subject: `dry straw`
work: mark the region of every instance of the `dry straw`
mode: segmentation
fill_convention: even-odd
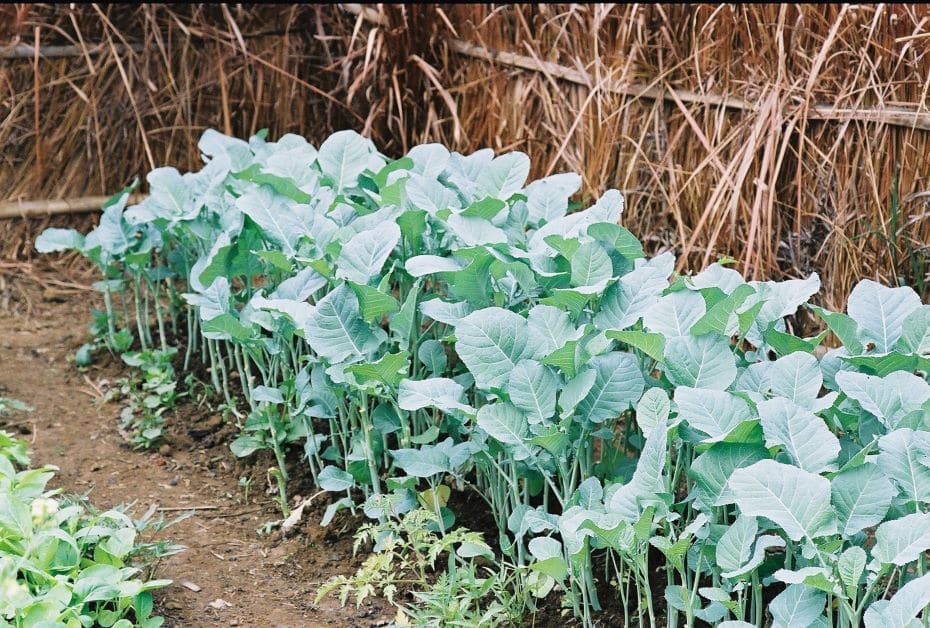
[[[798,276],[816,269],[825,281],[827,305],[838,308],[854,282],[864,276],[911,283],[926,294],[930,161],[930,7],[889,5],[570,5],[333,5],[325,7],[30,6],[8,9],[7,60],[0,59],[2,100],[0,183],[10,200],[72,197],[108,193],[154,163],[187,167],[196,162],[195,139],[208,125],[243,135],[268,126],[274,135],[294,130],[317,140],[330,130],[350,126],[368,133],[392,155],[422,141],[440,141],[463,151],[486,146],[530,153],[537,176],[567,169],[584,174],[584,194],[592,197],[613,186],[628,192],[626,222],[653,250],[672,249],[681,255],[681,267],[694,269],[728,254],[752,277]]]

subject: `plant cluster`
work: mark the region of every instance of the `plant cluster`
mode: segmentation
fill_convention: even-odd
[[[487,501],[502,558],[527,575],[522,584],[542,596],[559,584],[566,605],[589,626],[600,606],[598,582],[613,582],[631,621],[654,624],[661,605],[670,625],[708,623],[854,626],[911,625],[930,602],[925,552],[930,548],[930,368],[930,310],[909,287],[888,288],[866,279],[853,289],[845,315],[808,305],[821,286],[817,276],[781,282],[749,281],[719,262],[693,276],[677,275],[671,252],[648,259],[639,241],[620,224],[624,197],[612,189],[584,211],[568,212],[581,177],[566,172],[526,184],[531,163],[523,153],[461,155],[434,144],[417,146],[399,160],[386,159],[369,141],[349,130],[331,135],[318,149],[293,134],[270,143],[261,134],[245,142],[208,130],[198,144],[207,164],[196,174],[163,167],[148,174],[149,198],[127,209],[128,191],[105,208],[99,227],[85,237],[71,230],[49,229],[36,243],[40,251],[77,249],[102,266],[104,298],[119,287],[134,305],[138,340],[146,347],[150,303],[163,344],[166,321],[186,321],[188,357],[198,350],[210,367],[212,386],[232,403],[231,379],[237,378],[250,412],[231,448],[240,457],[264,448],[273,451],[285,510],[287,449],[300,447],[313,480],[336,497],[323,517],[326,524],[339,508],[359,508],[382,523],[423,506],[435,513],[440,536],[454,528],[450,494],[470,486]],[[829,329],[813,337],[797,337],[785,321],[803,306],[817,312]],[[842,345],[820,350],[830,331]]]
[[[29,458],[25,443],[0,430],[0,627],[78,628],[88,626],[157,628],[164,620],[153,614],[152,590],[166,586],[170,581],[148,579],[141,574],[154,560],[181,549],[164,543],[141,543],[137,536],[153,524],[149,515],[136,522],[119,509],[98,513],[81,500],[57,496],[57,491],[48,491],[45,486],[54,476],[55,467],[29,468]]]
[[[132,445],[137,448],[151,448],[163,437],[165,413],[173,409],[180,395],[177,390],[177,377],[171,361],[178,351],[173,347],[166,349],[149,349],[141,351],[128,351],[122,354],[122,360],[131,367],[130,376],[120,379],[118,388],[108,391],[107,400],[117,394],[128,402],[119,415],[121,427],[125,430]]]

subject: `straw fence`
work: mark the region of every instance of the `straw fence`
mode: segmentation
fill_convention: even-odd
[[[369,134],[386,153],[398,154],[419,141],[440,141],[456,149],[523,150],[533,158],[533,177],[570,169],[583,174],[586,199],[615,186],[628,195],[624,222],[654,250],[673,249],[683,269],[696,269],[723,256],[735,257],[738,268],[757,278],[821,273],[827,305],[838,308],[854,282],[865,276],[910,283],[925,294],[930,227],[930,7],[879,5],[573,5],[92,6],[12,5],[0,9],[0,146],[1,213],[24,214],[22,201],[41,201],[32,209],[43,213],[45,199],[80,199],[110,193],[154,165],[196,166],[196,139],[206,126],[245,136],[267,126],[272,136],[295,131],[318,141],[333,129],[352,127]]]

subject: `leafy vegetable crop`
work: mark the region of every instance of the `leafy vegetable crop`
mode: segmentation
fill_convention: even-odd
[[[163,167],[148,174],[150,197],[126,208],[127,190],[105,208],[99,227],[85,237],[71,230],[49,229],[36,241],[39,251],[78,250],[101,266],[112,347],[132,333],[143,350],[154,343],[152,327],[164,349],[171,326],[188,330],[187,358],[197,351],[210,364],[213,387],[233,403],[230,381],[237,376],[249,411],[231,448],[238,457],[269,448],[276,456],[282,493],[287,486],[286,452],[298,446],[317,485],[336,494],[323,523],[343,508],[358,508],[382,522],[423,506],[434,511],[440,534],[454,526],[453,492],[475,487],[496,521],[499,553],[527,575],[524,582],[541,596],[559,584],[566,604],[589,625],[600,606],[597,581],[613,581],[632,622],[655,624],[661,606],[671,624],[890,626],[912,625],[930,602],[926,557],[930,544],[930,310],[909,287],[889,288],[866,279],[853,289],[845,315],[808,305],[821,286],[817,276],[781,282],[744,280],[738,272],[716,263],[695,276],[678,276],[671,252],[647,259],[637,238],[619,224],[624,205],[621,193],[611,189],[584,211],[568,212],[582,179],[568,172],[526,184],[531,162],[523,153],[459,155],[435,144],[418,146],[396,161],[380,155],[371,142],[348,130],[329,136],[318,149],[293,134],[269,143],[261,134],[245,142],[207,130],[199,145],[207,164],[196,174]],[[795,336],[785,321],[803,306],[814,310],[842,345],[822,352],[827,331],[807,339]],[[120,320],[113,304],[117,292],[135,313]],[[666,586],[653,591],[658,567]]]
[[[123,512],[116,509],[101,513],[91,510],[81,501],[56,496],[57,491],[46,491],[46,485],[54,475],[55,467],[28,468],[29,458],[25,443],[0,430],[0,626],[45,628],[99,626],[155,628],[162,625],[164,618],[152,616],[153,604],[151,591],[169,584],[168,580],[148,580],[140,576],[139,562],[144,566],[156,558],[176,552],[179,548],[162,543],[141,543],[137,535],[152,523],[146,518],[135,522]]]

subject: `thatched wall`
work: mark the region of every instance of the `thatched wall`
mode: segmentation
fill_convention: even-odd
[[[328,130],[350,126],[368,132],[387,152],[400,153],[411,144],[432,139],[466,151],[484,146],[529,152],[537,175],[568,169],[584,174],[586,195],[614,186],[628,193],[626,224],[655,250],[670,247],[682,255],[682,268],[697,268],[725,254],[737,258],[742,269],[756,278],[820,271],[830,306],[839,307],[852,284],[863,275],[907,281],[925,293],[930,177],[930,8],[925,6],[651,5],[467,5],[275,7],[232,5],[228,8],[40,6],[6,10],[0,41],[33,45],[38,27],[39,44],[81,47],[81,55],[54,59],[27,57],[0,61],[4,115],[0,129],[0,187],[7,198],[69,197],[110,192],[153,163],[187,166],[196,160],[195,139],[206,125],[245,135],[267,126],[273,135],[295,130],[317,140]]]

